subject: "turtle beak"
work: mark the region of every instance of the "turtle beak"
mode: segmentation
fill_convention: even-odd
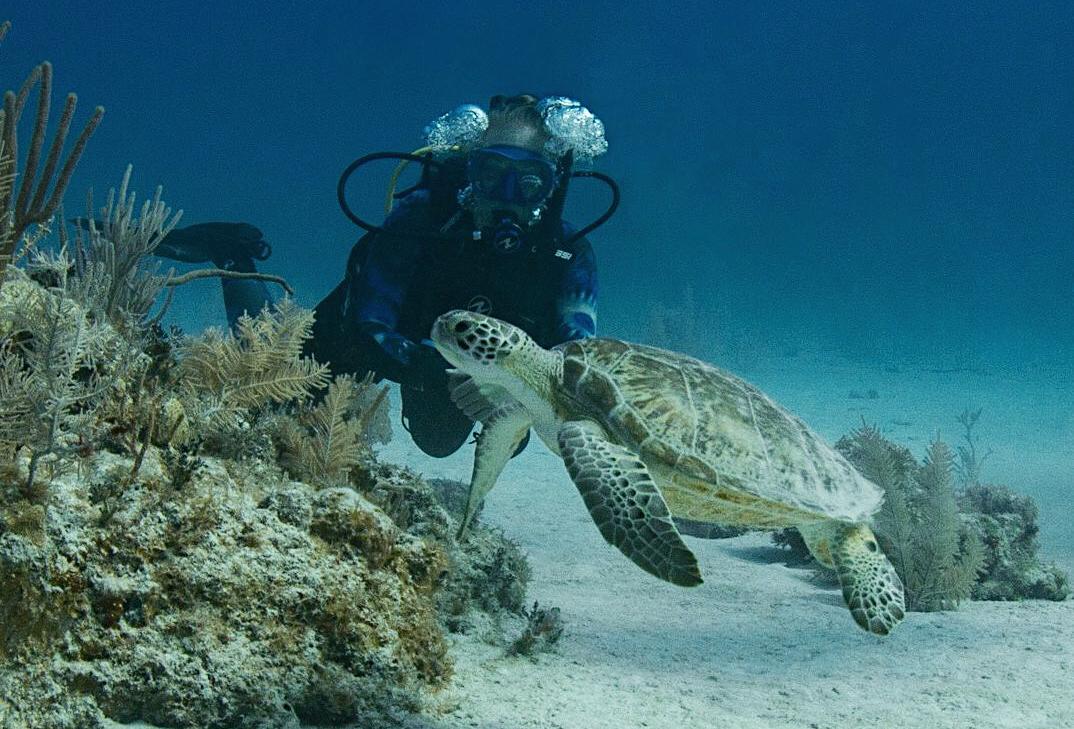
[[[453,310],[439,316],[435,321],[430,334],[430,338],[438,351],[451,364],[458,367],[462,364],[462,359],[457,334],[467,332],[473,325],[468,319],[470,313],[462,310]]]

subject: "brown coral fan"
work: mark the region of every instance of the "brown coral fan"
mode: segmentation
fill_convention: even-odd
[[[369,434],[371,424],[386,407],[386,387],[379,388],[374,395],[371,374],[358,382],[348,375],[341,375],[334,379],[320,403],[301,412],[296,419],[283,420],[279,432],[285,463],[294,475],[308,482],[324,486],[346,484],[352,470],[359,464],[371,457],[371,438]]]

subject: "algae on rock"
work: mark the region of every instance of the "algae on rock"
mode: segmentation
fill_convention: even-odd
[[[460,614],[483,608],[493,611],[513,610],[524,593],[525,558],[497,534],[477,528],[466,545],[453,542],[455,525],[420,478],[403,469],[375,463],[365,475],[368,496],[348,486],[320,488],[291,480],[273,464],[237,463],[209,456],[181,490],[174,491],[158,448],[151,446],[138,479],[118,491],[92,485],[129,472],[132,457],[101,452],[88,459],[86,479],[71,472],[51,483],[44,504],[32,504],[8,491],[0,507],[0,604],[8,631],[0,671],[0,694],[26,710],[18,715],[27,727],[62,726],[57,717],[73,715],[185,727],[295,726],[298,722],[383,724],[401,712],[420,710],[429,691],[443,685],[452,672],[442,626],[459,626]],[[396,506],[397,513],[383,509],[377,502]]]

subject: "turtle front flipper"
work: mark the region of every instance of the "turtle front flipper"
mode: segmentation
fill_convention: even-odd
[[[501,408],[487,417],[477,438],[473,469],[465,514],[459,528],[458,535],[459,540],[464,536],[469,524],[485,496],[493,487],[506,464],[520,444],[532,424],[532,420],[526,410],[520,405],[516,404]]]
[[[478,385],[471,377],[456,370],[449,370],[449,386],[451,398],[455,405],[473,421],[486,422],[499,410],[507,406],[517,404],[504,388],[493,384]]]
[[[643,569],[664,580],[680,586],[694,586],[702,582],[696,558],[683,541],[674,524],[665,501],[641,459],[627,449],[608,440],[602,428],[591,421],[572,421],[564,424],[558,432],[558,444],[565,464],[602,536]]]
[[[866,630],[879,635],[886,635],[904,618],[905,606],[903,585],[894,568],[881,550],[871,530],[865,525],[847,526],[832,546],[831,552],[838,574],[845,602],[858,625]]]

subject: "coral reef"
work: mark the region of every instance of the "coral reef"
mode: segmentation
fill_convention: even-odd
[[[112,721],[143,720],[174,727],[285,727],[308,723],[383,725],[403,712],[413,711],[452,674],[444,630],[466,630],[475,613],[521,612],[529,568],[519,548],[494,531],[476,528],[464,544],[454,541],[457,524],[417,474],[375,461],[371,444],[388,437],[383,391],[343,376],[330,381],[324,366],[301,356],[313,316],[288,300],[240,323],[235,333],[212,332],[192,339],[164,332],[149,314],[153,296],[166,288],[144,264],[146,230],[162,230],[168,219],[158,197],[144,209],[156,222],[93,226],[88,255],[37,251],[25,266],[11,267],[0,295],[0,695],[0,726],[86,729]],[[131,262],[129,266],[97,266],[98,252]],[[116,270],[135,288],[114,287]]]
[[[426,484],[405,471],[384,470],[384,466],[376,466],[371,472],[373,481],[363,487],[363,491],[399,524],[410,532],[449,546],[447,553],[450,567],[437,596],[439,610],[450,632],[470,632],[475,626],[475,611],[495,616],[505,613],[520,614],[524,612],[526,589],[531,576],[530,566],[520,547],[496,529],[482,527],[471,531],[462,543],[454,540],[455,530],[464,512],[468,484],[440,478]]]
[[[1056,565],[1041,562],[1037,555],[1038,543],[1037,507],[1030,497],[1016,493],[1002,485],[974,485],[960,494],[959,500],[964,520],[984,546],[985,552],[984,566],[972,593],[973,599],[988,600],[1039,599],[1062,600],[1070,595],[1069,576]]]
[[[981,464],[990,452],[980,453],[973,429],[981,411],[966,411],[960,416],[966,444],[960,447],[957,458],[943,441],[933,441],[920,465],[908,450],[884,438],[877,428],[866,425],[839,440],[837,447],[863,474],[885,489],[885,502],[875,521],[881,544],[904,581],[909,609],[922,611],[950,609],[963,600],[1064,599],[1070,594],[1069,576],[1054,564],[1041,563],[1037,555],[1037,509],[1031,498],[1002,486],[978,484]],[[791,528],[774,533],[774,544],[787,548],[803,563],[811,558],[803,539]],[[963,483],[976,484],[957,492],[952,483],[956,472]]]
[[[4,620],[0,685],[26,726],[97,726],[104,715],[119,721],[142,720],[177,727],[288,726],[303,721],[326,723],[367,720],[420,705],[422,688],[440,686],[451,672],[431,593],[440,574],[423,567],[441,560],[438,546],[402,532],[383,513],[350,488],[316,490],[268,468],[242,471],[211,457],[182,492],[175,494],[153,447],[138,479],[112,495],[119,503],[108,504],[94,481],[126,478],[131,459],[104,452],[86,465],[89,481],[70,475],[51,481],[44,505],[12,497],[3,504],[0,562]],[[310,515],[305,526],[284,521],[295,509],[300,500]],[[279,491],[291,500],[260,496]]]

